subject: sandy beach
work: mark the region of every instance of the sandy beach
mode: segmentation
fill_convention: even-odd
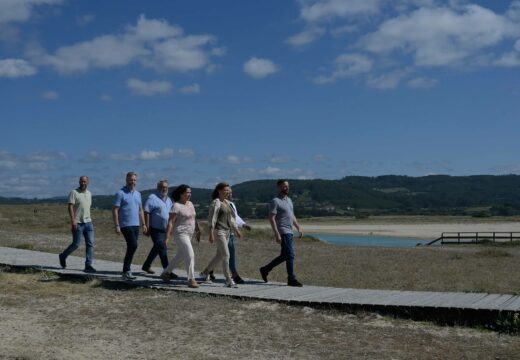
[[[443,218],[422,218],[418,220],[414,220],[409,217],[397,218],[392,218],[382,217],[362,221],[348,220],[323,221],[303,220],[300,221],[305,233],[310,235],[315,234],[340,234],[369,236],[373,235],[420,239],[435,239],[439,237],[442,232],[520,232],[520,222],[512,221],[495,221],[491,220],[479,221],[475,219]],[[255,222],[255,226],[268,229],[271,226],[266,222]]]

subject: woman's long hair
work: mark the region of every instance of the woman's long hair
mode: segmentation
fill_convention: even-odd
[[[178,202],[180,199],[182,194],[183,194],[191,187],[185,184],[182,184],[178,186],[172,191],[171,198],[176,202]]]
[[[219,191],[226,187],[227,187],[231,186],[229,184],[224,182],[221,182],[217,184],[212,193],[212,199],[214,199],[218,198],[219,194]]]

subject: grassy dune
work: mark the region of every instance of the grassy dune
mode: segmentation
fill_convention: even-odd
[[[0,271],[0,313],[2,317],[0,324],[0,359],[187,359],[341,359],[514,359],[520,350],[520,342],[518,337],[470,328],[446,327],[361,313],[354,315],[335,311],[317,310],[266,302],[248,301],[144,289],[124,290],[105,289],[97,280],[87,283],[64,281],[42,273],[8,273]]]
[[[467,291],[517,294],[520,290],[520,276],[511,276],[520,273],[520,246],[456,246],[404,248],[339,247],[305,239],[296,241],[296,271],[300,280],[305,284],[358,288],[409,290],[452,291]],[[59,253],[70,243],[71,238],[65,207],[56,205],[21,206],[0,206],[0,246],[21,247],[50,252]],[[238,266],[242,276],[259,278],[258,268],[279,254],[279,247],[272,239],[270,230],[257,226],[252,232],[245,232],[244,240],[238,240],[237,249]],[[94,210],[93,215],[95,226],[95,258],[118,261],[122,262],[125,250],[125,240],[113,232],[111,216],[109,211]],[[207,236],[203,236],[201,243],[194,243],[197,271],[202,270],[217,250],[207,240]],[[141,235],[134,263],[142,264],[151,246],[151,240]],[[285,266],[280,266],[269,275],[272,280],[286,281]],[[84,256],[83,244],[74,255]],[[170,255],[175,253],[175,244],[170,244]],[[402,222],[411,222],[414,218],[403,218]],[[158,258],[154,265],[160,265]],[[373,222],[377,219],[363,220]]]

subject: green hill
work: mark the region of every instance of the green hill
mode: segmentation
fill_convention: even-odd
[[[421,177],[388,175],[376,177],[349,176],[338,180],[291,180],[291,196],[299,216],[331,216],[346,215],[359,216],[365,214],[395,214],[468,215],[479,216],[500,215],[504,216],[520,214],[520,175],[491,176],[493,175],[459,176],[436,175]],[[236,202],[243,217],[266,217],[268,201],[276,194],[276,180],[255,180],[234,185],[233,190]],[[210,189],[192,188],[192,200],[197,207],[197,211],[200,217],[206,216],[211,193]],[[0,198],[0,203],[66,202],[66,198],[38,199]],[[113,200],[113,195],[98,195],[93,198],[94,206],[101,208],[110,208]],[[146,190],[142,192],[144,200],[155,190]]]

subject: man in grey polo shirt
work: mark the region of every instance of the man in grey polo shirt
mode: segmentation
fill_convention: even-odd
[[[279,179],[277,183],[279,194],[270,202],[269,216],[269,220],[275,236],[276,242],[281,245],[281,254],[265,266],[260,268],[262,279],[266,282],[268,281],[267,276],[272,269],[285,261],[288,277],[287,286],[301,287],[302,285],[296,278],[294,271],[294,262],[295,254],[293,246],[293,224],[300,234],[301,239],[303,236],[303,232],[294,214],[293,205],[291,200],[288,195],[289,193],[289,182],[285,179]]]
[[[79,187],[70,192],[68,202],[68,212],[69,214],[73,239],[71,244],[59,255],[59,261],[62,268],[66,268],[66,258],[79,247],[82,234],[85,240],[86,250],[86,258],[84,271],[90,273],[97,272],[92,266],[93,256],[94,230],[90,214],[90,210],[92,201],[90,192],[87,188],[89,183],[89,179],[86,175],[79,178]]]

